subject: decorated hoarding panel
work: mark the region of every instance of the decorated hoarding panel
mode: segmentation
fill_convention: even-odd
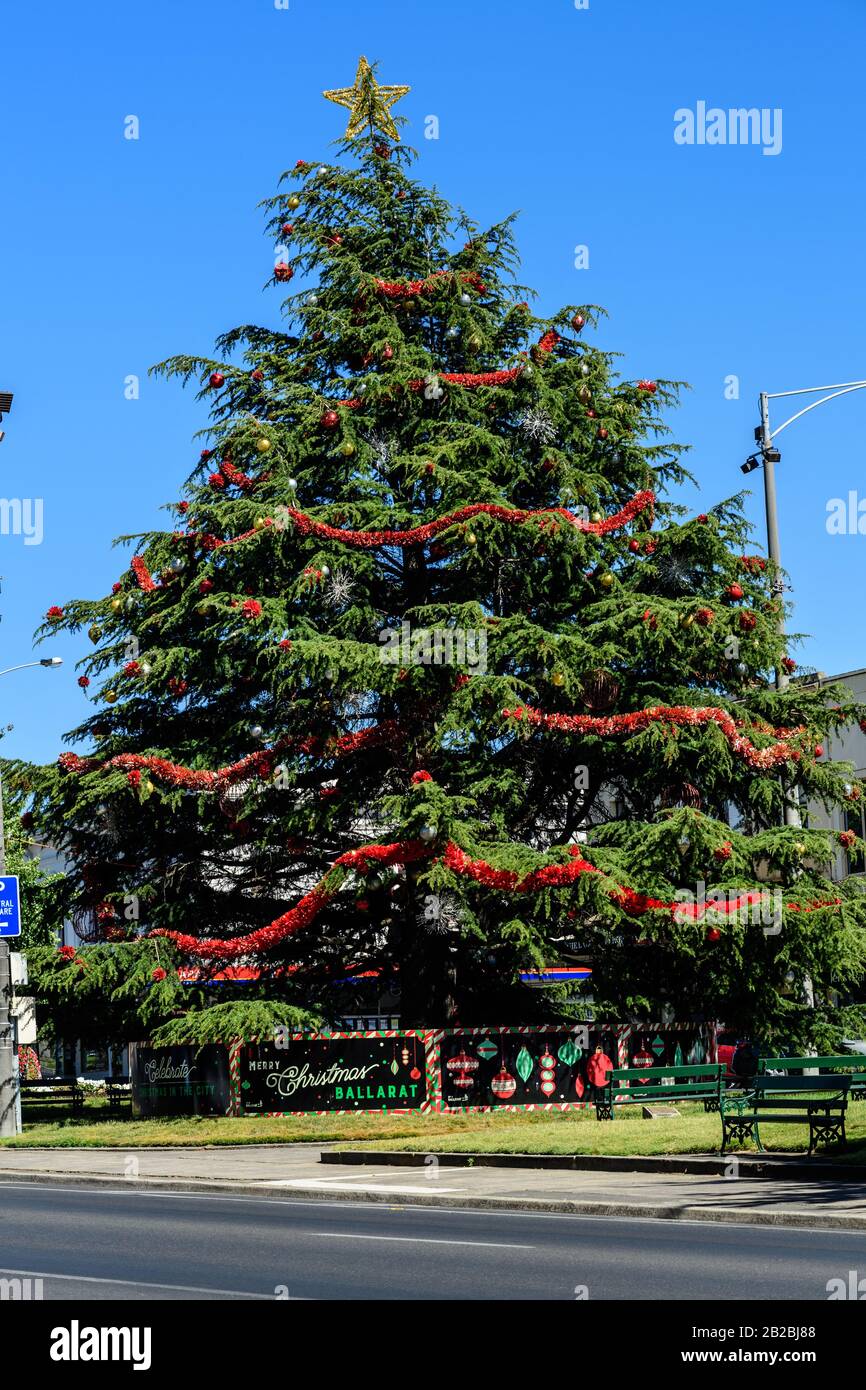
[[[157,1047],[133,1043],[130,1047],[130,1071],[132,1094],[132,1112],[134,1117],[148,1117],[170,1115],[225,1115],[230,1109],[230,1093],[227,1049],[223,1045]]]
[[[281,1046],[275,1042],[243,1043],[239,1052],[239,1102],[241,1114],[427,1109],[428,1098],[425,1035],[419,1032],[402,1033],[287,1036]]]

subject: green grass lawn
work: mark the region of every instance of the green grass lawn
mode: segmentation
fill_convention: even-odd
[[[378,1113],[341,1116],[148,1119],[112,1118],[105,1102],[88,1099],[83,1116],[24,1114],[24,1134],[1,1144],[11,1147],[162,1147],[270,1143],[339,1142],[343,1148],[363,1145],[386,1150],[560,1154],[652,1155],[718,1153],[722,1128],[718,1115],[705,1113],[700,1105],[681,1105],[676,1119],[642,1120],[639,1106],[622,1108],[613,1122],[597,1122],[594,1111],[559,1113],[394,1116]],[[851,1163],[866,1163],[866,1102],[850,1105],[847,1121],[848,1149],[821,1147],[818,1152]],[[804,1152],[808,1141],[807,1126],[781,1125],[762,1127],[762,1138],[767,1151]]]

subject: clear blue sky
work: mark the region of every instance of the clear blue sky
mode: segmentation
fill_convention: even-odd
[[[724,0],[594,0],[582,11],[570,0],[290,0],[286,11],[265,0],[151,0],[145,5],[47,0],[4,15],[1,53],[0,387],[17,395],[0,450],[0,497],[44,498],[44,541],[27,547],[20,536],[0,535],[2,665],[29,658],[33,630],[50,603],[104,593],[128,560],[110,544],[117,534],[162,524],[159,504],[174,498],[199,449],[191,440],[205,413],[174,384],[146,380],[147,366],[177,351],[209,352],[217,332],[242,321],[276,322],[277,292],[261,293],[272,259],[256,205],[297,157],[327,158],[345,113],[320,98],[322,88],[351,84],[360,52],[381,63],[380,80],[413,85],[399,109],[412,120],[405,137],[421,151],[417,172],[485,223],[519,208],[524,281],[539,287],[541,311],[575,300],[603,303],[611,316],[600,341],[623,352],[625,375],[685,378],[693,387],[673,423],[702,487],[694,505],[708,506],[743,483],[738,467],[752,446],[757,393],[866,377],[862,57],[866,44],[864,0]],[[801,656],[829,673],[866,666],[862,604],[866,537],[827,535],[826,502],[865,485],[865,391],[819,410],[786,433],[779,475],[783,556],[795,582],[796,628],[812,634]],[[14,723],[3,752],[49,760],[85,707],[73,666],[88,646],[84,635],[50,645],[67,662],[58,672],[26,671],[2,678],[0,723]],[[677,145],[673,112],[701,101],[712,107],[782,108],[783,145],[777,157],[752,146]],[[143,379],[139,401],[124,400],[124,379],[133,372]],[[757,491],[748,505],[763,543],[762,499]],[[423,117],[439,116],[440,140],[424,140]],[[572,266],[577,244],[590,247],[590,270]],[[127,115],[141,119],[140,140],[122,137]],[[725,377],[740,379],[740,400],[725,400]]]

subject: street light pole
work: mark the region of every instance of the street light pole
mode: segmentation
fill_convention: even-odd
[[[747,474],[763,463],[768,555],[772,564],[774,575],[773,584],[774,596],[779,605],[779,632],[784,638],[785,628],[775,469],[775,465],[781,460],[781,455],[775,442],[779,434],[803,415],[837,397],[866,388],[866,381],[858,381],[771,393],[761,392],[759,397],[760,423],[754,434],[760,446],[760,459],[754,454],[742,466],[742,471]],[[770,400],[801,395],[821,395],[820,399],[812,401],[773,430],[770,421]],[[801,819],[797,808],[785,805],[785,824],[800,827]],[[777,667],[775,677],[776,690],[783,690],[789,686],[788,673],[781,667]]]
[[[0,1137],[11,1137],[19,1132],[17,1111],[18,1089],[18,1070],[14,1053],[13,1026],[11,1014],[12,990],[10,952],[8,939],[0,938]],[[2,777],[0,777],[0,878],[6,874],[5,843],[2,792]]]
[[[0,1138],[13,1137],[20,1132],[18,1097],[19,1093],[19,1073],[13,1033],[13,1020],[11,1014],[12,990],[10,948],[8,939],[0,936]],[[0,880],[6,875],[6,862],[2,786],[2,775],[0,775]],[[53,668],[62,664],[62,658],[52,657],[7,668],[0,675],[16,670],[39,666]]]

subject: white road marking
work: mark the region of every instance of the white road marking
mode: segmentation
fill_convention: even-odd
[[[157,1283],[135,1280],[120,1279],[73,1274],[62,1274],[45,1272],[23,1271],[19,1269],[0,1269],[0,1275],[8,1275],[20,1278],[37,1278],[47,1281],[56,1280],[147,1289],[159,1289],[171,1291],[215,1295],[224,1295],[236,1298],[261,1299],[273,1297],[272,1295],[258,1294],[241,1291]]]
[[[392,1242],[468,1246],[479,1248],[514,1249],[532,1250],[537,1248],[531,1245],[436,1238],[417,1238],[401,1236],[388,1236],[347,1233],[315,1232],[313,1234],[322,1238],[327,1238]]]

